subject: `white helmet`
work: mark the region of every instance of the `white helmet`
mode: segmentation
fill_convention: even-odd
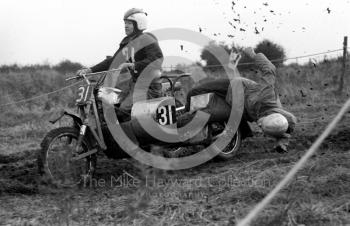
[[[137,26],[138,31],[139,30],[143,30],[147,29],[147,13],[145,12],[141,9],[135,8],[130,8],[124,15],[124,20],[128,20],[135,21]]]
[[[265,134],[276,137],[281,137],[287,131],[288,127],[288,123],[287,119],[281,114],[279,113],[273,113],[269,115],[263,117],[258,120],[258,125],[261,126],[261,127]]]

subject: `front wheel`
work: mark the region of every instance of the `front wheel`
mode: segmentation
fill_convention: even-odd
[[[42,142],[40,151],[38,152],[37,161],[39,173],[45,182],[52,183],[61,186],[74,186],[85,182],[87,177],[91,177],[96,167],[96,153],[80,160],[72,161],[72,156],[89,151],[91,148],[85,137],[82,141],[77,153],[75,149],[79,135],[79,130],[71,127],[62,127],[51,130],[44,138]]]

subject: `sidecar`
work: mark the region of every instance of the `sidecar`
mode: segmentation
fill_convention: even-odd
[[[222,97],[212,92],[202,94],[190,97],[190,108],[186,110],[179,100],[175,99],[175,90],[179,88],[178,79],[189,76],[189,74],[181,74],[176,79],[172,79],[167,76],[162,77],[168,81],[165,90],[168,90],[168,95],[153,99],[141,101],[134,103],[131,113],[131,119],[120,124],[127,136],[145,150],[149,150],[152,145],[160,146],[171,149],[186,146],[193,146],[197,145],[208,146],[225,133],[226,134],[225,128],[231,109]],[[229,143],[218,156],[219,158],[226,159],[232,158],[239,150],[242,141],[250,131],[250,128],[246,121],[242,120],[238,130],[232,135]],[[108,157],[115,158],[119,158],[128,157],[127,153],[122,150],[110,133],[108,127],[104,126],[103,131],[107,148],[105,152]]]

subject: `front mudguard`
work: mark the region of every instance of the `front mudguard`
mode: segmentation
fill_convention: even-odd
[[[50,120],[48,121],[53,124],[54,124],[65,116],[71,117],[73,121],[73,127],[77,129],[79,131],[81,126],[83,125],[83,122],[81,118],[75,114],[73,113],[71,113],[65,110],[62,110],[55,116]],[[94,147],[97,143],[92,134],[88,129],[85,135],[87,138],[91,147]]]
[[[73,113],[71,113],[65,110],[63,110],[59,112],[57,116],[56,114],[56,116],[52,118],[54,119],[49,120],[50,123],[54,124],[66,115],[72,118],[73,122],[73,127],[78,129],[79,130],[81,125],[83,124],[83,123],[80,117],[76,115]]]

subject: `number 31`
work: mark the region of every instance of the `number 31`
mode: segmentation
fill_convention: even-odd
[[[157,115],[158,123],[161,125],[173,124],[174,122],[173,113],[172,109],[173,111],[174,106],[170,105],[166,105],[168,106],[162,106],[157,109]]]

